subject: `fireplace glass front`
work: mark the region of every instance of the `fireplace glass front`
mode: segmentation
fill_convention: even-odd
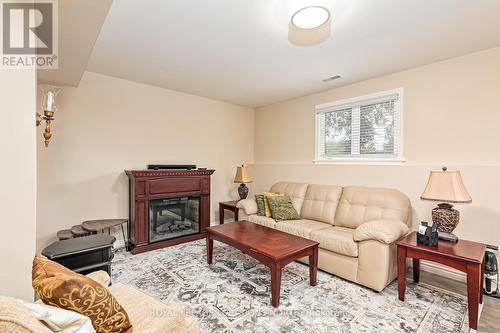
[[[150,242],[154,242],[199,233],[200,227],[199,211],[200,197],[189,196],[173,198],[150,200],[149,209],[149,232]]]

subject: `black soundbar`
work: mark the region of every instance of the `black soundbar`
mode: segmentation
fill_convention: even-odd
[[[150,164],[146,166],[148,170],[153,170],[172,169],[183,169],[190,170],[198,168],[195,166],[197,165],[174,165],[154,164]]]

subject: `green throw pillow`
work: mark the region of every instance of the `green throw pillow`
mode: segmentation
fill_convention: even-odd
[[[278,221],[288,220],[292,220],[301,219],[298,213],[294,207],[289,196],[274,196],[272,197],[268,197],[267,199],[270,207],[272,218]]]
[[[264,195],[262,194],[257,194],[259,195],[255,195],[255,197],[257,205],[257,215],[261,216],[265,216],[265,208]]]

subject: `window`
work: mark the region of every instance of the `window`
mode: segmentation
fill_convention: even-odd
[[[316,106],[316,161],[402,161],[402,108],[401,103],[403,90],[399,89]]]

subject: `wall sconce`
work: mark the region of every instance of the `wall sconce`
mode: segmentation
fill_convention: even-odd
[[[42,101],[41,105],[43,112],[43,116],[37,112],[36,115],[36,126],[39,126],[44,119],[46,123],[45,129],[43,135],[45,142],[45,147],[48,147],[50,139],[52,135],[51,130],[51,123],[54,119],[54,114],[57,108],[56,105],[56,97],[62,88],[58,87],[49,85],[42,85],[40,87],[42,91]]]

